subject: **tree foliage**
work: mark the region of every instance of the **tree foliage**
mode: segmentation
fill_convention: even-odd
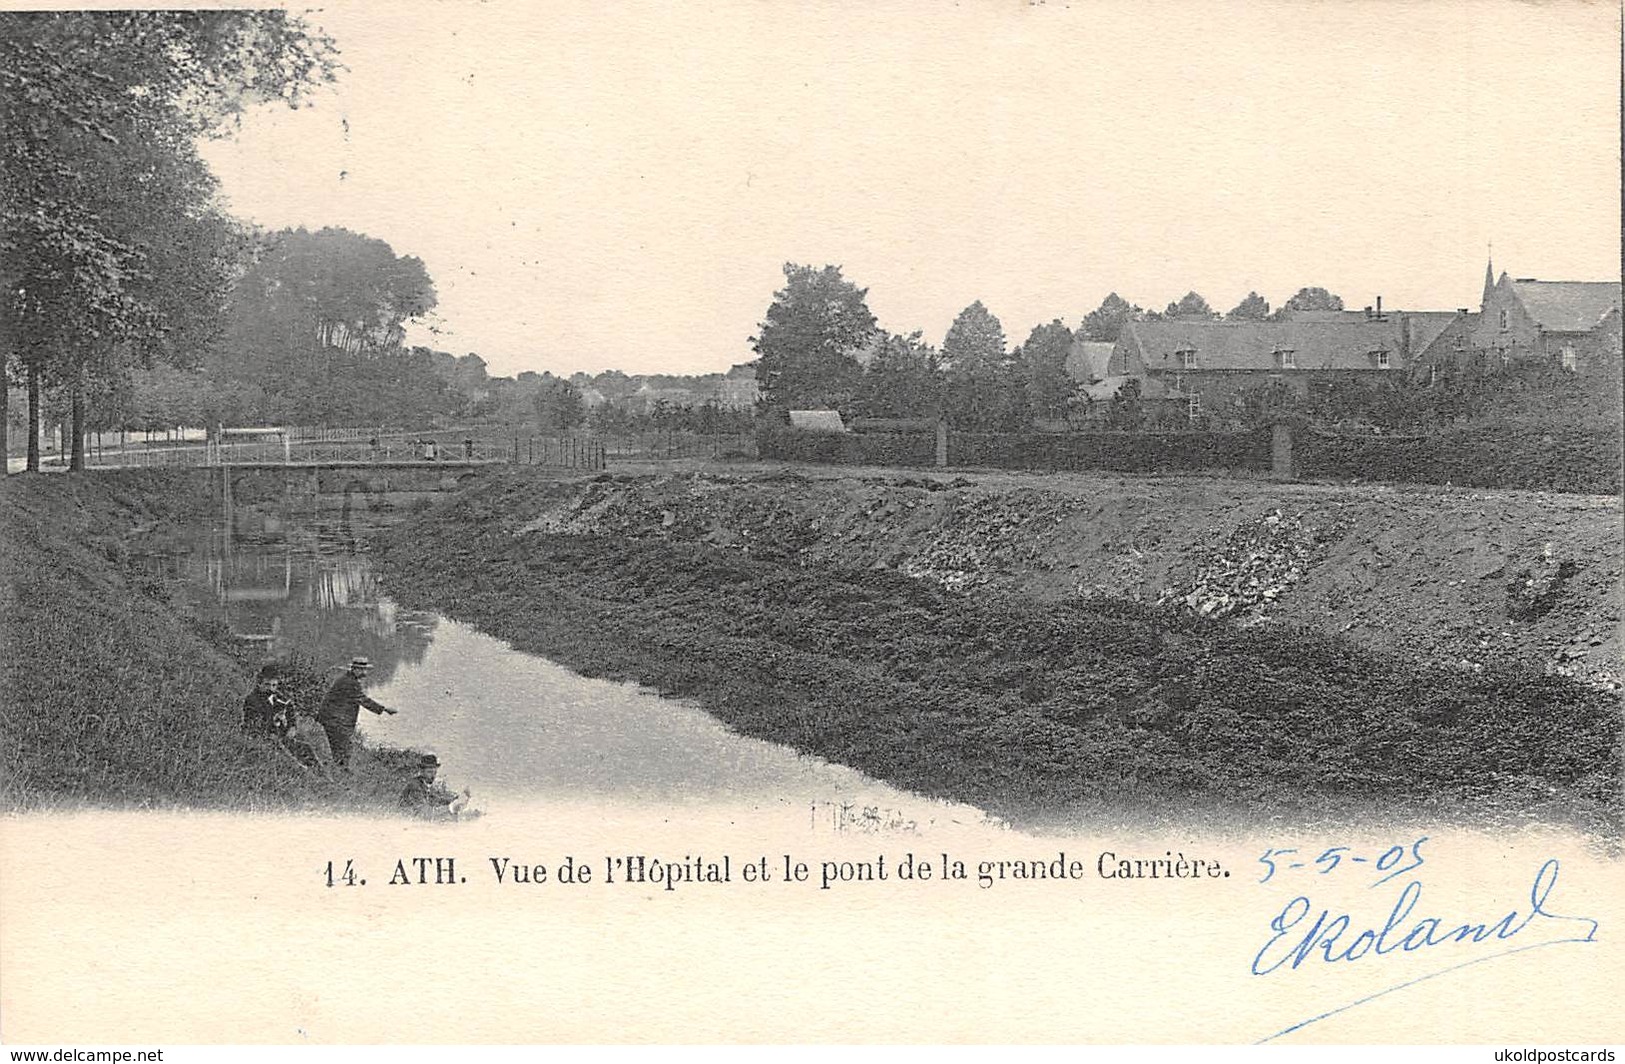
[[[841,409],[850,406],[863,374],[855,355],[873,340],[877,324],[865,301],[867,293],[842,277],[839,266],[812,267],[788,263],[784,264],[785,286],[777,291],[751,343],[759,358],[758,379],[764,407],[782,416],[790,409]]]
[[[1239,303],[1226,314],[1226,319],[1233,321],[1263,321],[1268,319],[1270,315],[1270,307],[1268,302],[1255,291],[1251,291]]]
[[[332,77],[336,66],[332,42],[312,32],[300,19],[275,11],[67,11],[0,15],[0,358],[19,361],[28,375],[35,424],[41,385],[64,383],[72,392],[78,439],[86,390],[106,389],[136,360],[192,361],[196,346],[217,332],[220,293],[231,278],[231,227],[213,206],[214,180],[196,155],[195,138],[219,133],[251,103],[277,98],[295,107],[309,90]],[[30,466],[37,468],[31,430]]]
[[[1019,357],[1025,371],[1028,405],[1034,417],[1052,420],[1064,419],[1068,414],[1077,391],[1076,383],[1067,370],[1067,359],[1074,341],[1074,335],[1058,318],[1047,324],[1036,326],[1019,349]]]
[[[1128,302],[1112,292],[1103,301],[1100,307],[1084,316],[1079,329],[1084,338],[1089,341],[1114,343],[1118,338],[1124,325],[1144,314],[1141,308]]]
[[[586,422],[587,413],[580,389],[568,380],[544,374],[544,380],[532,399],[537,423],[544,432],[556,432],[578,427]]]
[[[1008,351],[1001,322],[978,300],[960,312],[946,334],[942,348],[948,415],[957,426],[978,431],[1012,430],[1024,427],[1029,419],[1025,366]]]
[[[386,242],[338,228],[325,228],[314,233],[296,228],[267,236],[232,295],[227,336],[209,361],[210,375],[221,388],[253,389],[272,399],[255,417],[310,423],[401,423],[449,412],[459,405],[431,350],[403,347],[405,323],[435,306],[435,289],[420,259],[397,255]]]
[[[1123,382],[1117,391],[1109,400],[1105,420],[1107,427],[1114,429],[1131,431],[1140,429],[1146,423],[1146,415],[1141,399],[1141,387],[1138,379],[1130,378]]]
[[[859,392],[857,406],[865,416],[881,418],[911,418],[934,417],[940,412],[942,397],[942,376],[938,354],[917,331],[905,337],[897,334],[882,333],[873,359],[865,369]]]
[[[1167,305],[1163,315],[1168,318],[1181,318],[1205,320],[1215,320],[1220,316],[1202,296],[1193,290],[1188,292],[1178,300]]]
[[[1322,287],[1303,287],[1282,305],[1278,313],[1284,316],[1294,311],[1340,311],[1345,308],[1341,298]]]

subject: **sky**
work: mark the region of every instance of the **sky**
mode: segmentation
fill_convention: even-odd
[[[1345,0],[1337,3],[1017,2],[637,2],[336,2],[307,16],[336,39],[346,70],[304,110],[254,109],[235,136],[205,146],[233,213],[268,228],[345,226],[423,259],[439,291],[433,328],[414,326],[409,341],[483,357],[492,371],[710,373],[751,358],[750,341],[790,263],[841,265],[885,328],[939,342],[957,313],[977,299],[999,316],[1011,345],[1057,316],[1073,327],[1110,292],[1155,309],[1195,288],[1222,312],[1256,289],[1276,306],[1303,285],[1327,286],[1352,307],[1477,308],[1489,246],[1498,271],[1550,279],[1611,279],[1620,276],[1620,14],[1615,4],[1478,0]]]

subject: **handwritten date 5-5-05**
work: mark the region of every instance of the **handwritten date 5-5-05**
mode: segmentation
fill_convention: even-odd
[[[1422,846],[1429,836],[1422,836],[1407,844],[1394,844],[1378,855],[1372,856],[1374,850],[1360,851],[1348,846],[1329,846],[1311,860],[1307,856],[1314,851],[1301,851],[1295,848],[1268,848],[1257,860],[1267,868],[1259,883],[1269,882],[1279,870],[1284,873],[1312,867],[1318,875],[1326,875],[1341,867],[1368,866],[1383,874],[1369,885],[1375,887],[1424,865]]]

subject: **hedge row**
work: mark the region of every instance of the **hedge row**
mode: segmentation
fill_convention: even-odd
[[[1601,494],[1621,493],[1621,434],[1579,425],[1502,424],[1449,429],[1423,436],[1333,435],[1300,426],[1293,431],[1293,472],[1298,478],[1419,483]],[[948,439],[949,465],[1053,471],[1099,471],[1155,473],[1207,470],[1268,471],[1271,467],[1271,429],[1265,427],[1248,431],[1016,433],[990,434],[951,432]],[[935,463],[935,436],[931,433],[820,433],[789,429],[763,429],[757,438],[762,457],[817,463],[929,467]]]
[[[951,464],[1008,468],[1067,471],[1101,470],[1118,472],[1147,473],[1220,469],[1269,471],[1271,464],[1271,435],[1268,427],[1250,431],[1124,432],[1085,432],[1058,434],[992,434],[950,433],[949,454]]]
[[[881,432],[875,433],[826,433],[784,428],[764,428],[758,431],[758,453],[765,458],[814,463],[926,467],[935,465],[936,441],[934,433]]]
[[[1270,437],[1268,429],[1243,432],[1099,432],[1052,434],[991,434],[950,432],[948,443],[950,465],[1067,471],[1098,470],[1147,473],[1210,469],[1266,470],[1270,468]],[[930,466],[935,463],[936,441],[933,433],[819,433],[788,429],[764,429],[758,437],[760,455],[788,461],[909,466]]]
[[[1297,476],[1312,479],[1351,479],[1604,494],[1621,492],[1621,441],[1618,431],[1603,434],[1575,426],[1531,426],[1506,424],[1444,430],[1427,436],[1334,436],[1311,431],[1294,433],[1294,465]]]

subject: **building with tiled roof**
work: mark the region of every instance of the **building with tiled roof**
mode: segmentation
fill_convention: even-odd
[[[1574,372],[1617,374],[1620,362],[1621,286],[1619,282],[1549,281],[1530,278],[1511,278],[1505,271],[1496,280],[1491,266],[1487,269],[1481,314],[1471,337],[1471,348],[1480,355],[1505,365],[1517,361],[1537,360]]]
[[[1297,312],[1277,321],[1174,319],[1130,322],[1124,329],[1107,365],[1107,380],[1129,375],[1146,379],[1141,391],[1150,394],[1149,382],[1161,382],[1171,395],[1184,396],[1192,412],[1220,413],[1234,406],[1239,393],[1279,381],[1304,396],[1313,382],[1357,378],[1375,378],[1422,369],[1463,346],[1478,317],[1465,311],[1381,311],[1377,311]]]

